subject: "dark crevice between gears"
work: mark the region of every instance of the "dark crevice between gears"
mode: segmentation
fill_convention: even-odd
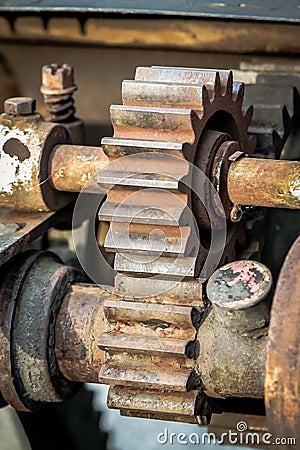
[[[207,299],[205,302],[204,300],[204,307],[193,307],[191,313],[191,317],[192,323],[197,332],[202,324],[203,324],[209,313],[211,304]]]
[[[202,425],[206,426],[210,424],[212,415],[213,408],[212,403],[212,399],[209,397],[207,395],[204,391],[199,391],[195,401],[194,415],[196,418],[199,424]]]
[[[200,352],[200,345],[198,340],[196,339],[192,341],[190,341],[188,342],[185,348],[185,355],[190,359],[192,359],[196,361],[198,359]]]
[[[212,400],[206,393],[206,389],[202,380],[200,376],[197,372],[197,369],[193,369],[189,376],[187,381],[186,388],[188,392],[192,390],[197,390],[199,391],[196,398],[195,402],[194,411],[194,415],[200,425],[204,425],[206,426],[210,424],[213,409],[213,405]]]
[[[199,390],[195,402],[194,411],[194,415],[200,425],[208,426],[211,420],[213,406],[212,399],[205,393],[206,389],[196,366],[191,372],[186,383],[186,388],[187,392],[194,390]],[[194,340],[187,343],[185,350],[185,353],[187,357],[195,361],[199,358],[200,352],[200,345],[198,339],[197,340],[199,330],[211,311],[211,302],[208,300],[204,289],[203,302],[203,306],[199,307],[193,307],[191,313],[191,320],[196,332]]]
[[[200,327],[203,323],[207,317],[211,309],[211,303],[206,299],[203,301],[204,305],[203,307],[193,307],[191,313],[191,320],[194,327],[196,331],[194,340],[187,342],[185,350],[185,355],[190,359],[197,360],[199,356],[200,352],[200,345],[197,339],[197,334]]]

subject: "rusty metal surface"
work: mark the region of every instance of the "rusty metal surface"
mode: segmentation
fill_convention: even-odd
[[[193,419],[195,396],[195,392],[185,393],[184,399],[179,393],[166,390],[166,391],[145,390],[141,391],[120,386],[111,386],[108,396],[108,407],[115,409],[120,409],[121,415],[134,416],[162,420],[173,420],[181,422],[196,423]]]
[[[225,326],[221,326],[217,319],[215,311],[213,309],[204,321],[200,326],[197,333],[197,338],[200,350],[197,356],[197,362],[194,370],[199,377],[198,383],[201,387],[200,391],[212,397],[217,397],[224,398],[228,397],[263,398],[264,394],[264,378],[265,358],[266,336],[267,330],[263,327],[258,334],[243,333],[243,332],[238,333]]]
[[[283,5],[279,0],[266,2],[262,5],[258,0],[252,0],[250,4],[235,4],[226,0],[221,4],[217,2],[209,2],[202,0],[195,3],[181,0],[167,0],[162,4],[156,0],[149,5],[146,1],[141,2],[136,0],[110,1],[109,7],[105,1],[91,0],[85,3],[75,0],[66,0],[63,5],[57,0],[43,0],[35,4],[29,1],[18,0],[11,4],[4,2],[0,2],[0,11],[7,12],[25,12],[38,13],[45,12],[60,13],[65,12],[72,13],[87,12],[91,14],[106,15],[104,14],[151,15],[163,15],[191,17],[211,17],[218,18],[255,20],[291,22],[300,22],[297,0],[290,1],[288,5]]]
[[[106,298],[112,296],[95,285],[79,284],[74,284],[64,298],[56,320],[55,343],[55,352],[59,367],[66,378],[75,381],[81,380],[83,382],[97,383],[100,369],[104,360],[104,352],[98,348],[98,337],[106,328],[106,322],[103,308],[103,304]]]
[[[12,360],[11,343],[11,336],[13,313],[16,301],[17,301],[23,278],[28,274],[37,255],[27,255],[26,259],[20,258],[13,271],[2,273],[0,289],[0,295],[1,299],[0,304],[0,319],[1,323],[0,328],[1,355],[0,362],[0,389],[4,399],[16,409],[22,411],[28,411],[16,390],[13,380],[13,376],[11,360]]]
[[[57,223],[58,215],[54,213],[44,213],[36,212],[32,213],[18,212],[0,207],[0,266],[4,264],[23,249],[31,242],[39,237],[49,229],[49,228]]]
[[[185,348],[186,342],[193,338],[195,333],[190,316],[191,308],[187,306],[169,305],[145,302],[113,300],[108,299],[104,303],[104,313],[108,324],[106,332],[100,335],[98,343],[101,349],[106,351],[105,361],[100,371],[99,380],[104,383],[121,385],[139,389],[149,388],[161,391],[165,389],[182,392],[184,397],[186,382],[190,370],[185,354]]]
[[[288,23],[277,23],[238,21],[215,20],[211,19],[199,20],[192,18],[179,18],[175,19],[161,17],[159,21],[151,17],[127,18],[95,18],[86,17],[83,34],[81,22],[75,17],[65,17],[50,16],[47,28],[43,19],[40,15],[32,16],[32,12],[30,16],[13,14],[13,27],[5,14],[0,17],[0,35],[3,40],[10,41],[37,41],[45,43],[75,43],[86,46],[91,45],[119,47],[185,49],[194,51],[213,52],[227,54],[251,54],[292,55],[299,54],[298,28],[296,24]],[[274,116],[272,109],[269,109],[269,113]],[[257,39],[252,39],[254,34]]]
[[[142,417],[183,421],[194,423],[193,411],[196,392],[186,393],[186,383],[190,370],[190,364],[185,355],[187,342],[194,338],[195,330],[191,321],[191,303],[202,304],[201,284],[196,281],[181,283],[177,286],[162,279],[159,284],[159,294],[153,297],[153,284],[149,284],[149,293],[147,298],[147,279],[132,278],[119,274],[115,283],[115,288],[112,293],[108,294],[103,304],[103,309],[106,320],[106,330],[99,336],[98,345],[105,353],[105,357],[99,373],[99,382],[116,386],[110,391],[118,393],[113,401],[110,393],[108,400],[110,407],[121,408],[121,414]],[[166,283],[164,294],[161,283]],[[132,398],[132,403],[128,404],[128,398]],[[144,403],[147,396],[148,400],[148,406]],[[136,289],[134,297],[132,286]],[[139,285],[141,294],[139,299]]]
[[[186,222],[193,223],[193,219],[185,214],[190,211],[185,205],[192,207],[200,224],[204,208],[197,208],[197,203],[190,192],[183,194],[186,190],[177,181],[182,181],[189,171],[184,169],[184,163],[174,161],[173,171],[168,156],[169,150],[178,152],[190,162],[196,162],[200,169],[210,173],[213,156],[219,145],[214,146],[203,139],[204,131],[208,123],[214,124],[214,117],[219,111],[218,124],[224,124],[224,136],[228,132],[249,152],[253,152],[255,140],[247,135],[247,131],[252,113],[251,107],[245,113],[242,111],[243,87],[241,83],[233,83],[232,74],[228,71],[163,67],[137,67],[135,80],[123,82],[122,89],[123,105],[112,105],[111,110],[111,118],[114,129],[114,139],[103,138],[103,148],[108,151],[109,157],[130,154],[131,147],[134,155],[137,148],[142,148],[144,153],[136,157],[128,156],[129,162],[112,167],[99,176],[100,184],[117,187],[108,192],[107,200],[102,206],[99,213],[100,220],[109,221],[111,225],[107,240],[108,248],[112,249],[113,239],[116,253],[115,268],[120,271],[193,276],[193,266],[195,273],[199,273],[207,252],[200,246],[198,261],[194,258],[195,254],[185,253],[185,259],[161,256],[155,261],[151,261],[147,255],[150,249],[144,249],[145,256],[127,257],[133,245],[123,240],[119,245],[115,242],[122,237],[119,233],[113,233],[112,222],[133,222],[145,225],[149,224],[179,226],[179,230]],[[168,153],[162,161],[150,153],[154,148]],[[142,188],[159,187],[157,192]],[[176,195],[167,192],[165,188],[171,188]],[[230,120],[222,120],[222,113],[225,117],[230,116]],[[173,181],[168,178],[168,173],[173,176]],[[181,205],[177,204],[179,198],[183,200]],[[175,144],[181,144],[175,151]],[[122,249],[122,253],[118,252],[118,246]]]
[[[240,260],[229,263],[217,270],[210,278],[207,285],[207,296],[214,306],[215,313],[218,321],[232,331],[241,332],[246,333],[266,327],[269,321],[270,297],[272,286],[272,275],[268,268],[259,262],[248,260]]]
[[[202,296],[202,285],[201,280],[197,279],[182,280],[182,281],[169,280],[157,277],[154,284],[152,280],[144,277],[134,276],[129,276],[122,273],[118,273],[115,278],[115,287],[117,292],[128,301],[135,299],[142,299],[147,298],[147,302],[152,303],[157,303],[178,305],[185,306],[197,306]]]
[[[91,147],[75,145],[57,145],[53,151],[49,163],[49,169],[51,176],[51,183],[54,189],[59,191],[74,192],[79,192],[87,185],[89,186],[87,191],[92,192],[94,185],[95,193],[99,193],[99,187],[96,178],[96,174],[104,169],[109,164],[109,160],[100,147]]]
[[[72,283],[80,280],[81,276],[77,270],[63,265],[60,259],[55,255],[49,252],[44,253],[38,252],[30,269],[21,281],[22,286],[18,293],[14,310],[11,331],[11,369],[15,387],[25,406],[31,410],[39,410],[47,403],[59,402],[73,395],[78,391],[80,384],[73,383],[64,378],[58,368],[54,352],[55,340],[55,319],[63,297]]]
[[[7,99],[4,103],[4,112],[9,115],[21,115],[34,114],[36,107],[36,102],[34,99],[27,97],[15,97]]]
[[[300,162],[296,161],[278,161],[267,159],[247,158],[243,158],[239,160],[231,163],[228,174],[227,185],[229,197],[233,203],[244,205],[252,205],[270,207],[279,207],[293,209],[300,209]]]
[[[60,209],[69,203],[73,198],[71,194],[54,191],[50,185],[48,164],[50,155],[55,145],[59,143],[68,143],[70,138],[67,132],[63,127],[53,124],[44,122],[40,114],[29,114],[24,115],[2,114],[0,120],[0,201],[0,205],[13,209],[31,211],[47,211]]]
[[[76,118],[75,115],[76,110],[73,97],[74,93],[78,88],[74,81],[74,72],[73,67],[68,64],[58,65],[60,64],[49,64],[42,67],[42,81],[41,92],[43,96],[47,111],[47,120],[54,123],[63,124],[70,134],[71,138],[73,144],[83,144],[85,139],[84,126],[82,120]]]
[[[120,408],[122,414],[156,418],[165,417],[174,420],[192,421],[190,406],[188,414],[157,406],[151,411],[144,406],[144,396],[155,402],[169,396],[175,410],[176,401],[178,411],[191,395],[194,401],[193,410],[201,423],[209,423],[211,415],[211,402],[203,388],[204,382],[195,375],[202,362],[207,392],[218,397],[233,395],[263,397],[263,383],[264,339],[253,341],[227,331],[217,332],[218,322],[210,317],[206,322],[209,330],[196,340],[198,315],[203,311],[203,320],[209,312],[199,291],[188,290],[189,283],[195,282],[196,264],[195,247],[189,252],[184,230],[195,220],[186,214],[188,208],[196,209],[190,191],[182,186],[186,178],[191,176],[189,162],[195,162],[210,177],[215,155],[224,141],[235,139],[251,153],[256,142],[246,134],[253,110],[242,111],[243,87],[241,83],[233,83],[232,74],[228,71],[158,67],[139,67],[136,71],[135,81],[123,81],[122,92],[123,106],[111,106],[111,116],[115,137],[103,139],[102,144],[109,157],[117,159],[98,178],[100,185],[109,189],[107,197],[99,212],[99,220],[110,221],[110,227],[105,242],[107,249],[116,253],[114,268],[120,272],[115,279],[115,292],[126,297],[126,301],[108,303],[104,309],[110,328],[99,337],[100,348],[106,351],[104,363],[100,371],[100,381],[116,386],[111,389],[112,406]],[[229,383],[223,370],[210,355],[212,344],[216,349],[216,358],[225,363],[232,354],[233,368],[236,363],[241,376],[238,381],[234,379],[234,369],[230,370]],[[226,258],[233,258],[235,245],[242,236],[238,225],[229,231]],[[186,284],[178,292],[186,292],[182,303],[177,300],[176,289],[173,296],[168,296],[167,283],[174,283],[174,276],[186,277],[177,284]],[[245,376],[245,356],[262,350],[262,357],[249,368],[250,383]],[[223,126],[222,133],[211,133],[212,139],[205,139],[207,125],[214,127]],[[155,227],[164,235],[163,246],[160,238],[151,235]],[[179,246],[171,246],[171,236],[180,236]],[[134,394],[136,406],[123,407]],[[228,353],[222,341],[236,349]],[[201,247],[199,253],[203,261],[207,253]],[[209,362],[210,357],[217,368],[214,374]],[[238,348],[242,349],[242,362],[238,362]],[[154,279],[141,278],[141,274],[154,275]],[[202,211],[196,211],[200,228]],[[167,288],[157,296],[154,291],[163,287]],[[199,341],[203,349],[199,360]],[[168,394],[161,392],[162,388],[169,390]]]
[[[300,410],[298,390],[300,373],[299,358],[299,328],[300,310],[299,306],[300,284],[300,238],[298,237],[291,248],[281,269],[273,301],[269,333],[267,345],[265,390],[268,427],[274,436],[283,437],[294,437],[298,443],[300,439]],[[293,446],[282,446],[282,448],[293,448]]]

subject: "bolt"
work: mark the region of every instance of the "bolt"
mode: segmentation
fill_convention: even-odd
[[[77,88],[74,84],[74,74],[73,67],[67,64],[60,65],[58,64],[49,64],[42,67],[42,84],[44,89],[49,91],[54,90],[63,90],[71,88]]]
[[[29,115],[34,113],[36,108],[36,100],[33,99],[29,97],[17,97],[13,98],[8,98],[4,103],[4,110],[6,114],[13,115]]]

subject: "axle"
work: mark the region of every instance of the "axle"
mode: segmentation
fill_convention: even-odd
[[[0,180],[0,205],[17,209],[29,210],[55,210],[60,208],[73,198],[70,192],[78,192],[90,181],[89,192],[93,191],[93,186],[97,185],[96,175],[108,168],[109,164],[115,160],[115,156],[107,156],[101,147],[81,146],[70,144],[65,131],[61,126],[44,122],[40,115],[35,113],[35,102],[28,98],[6,99],[5,106],[5,111],[0,120],[0,134],[1,152],[3,156],[0,160],[0,170],[3,174]],[[282,161],[249,157],[242,157],[234,160],[225,153],[219,162],[220,168],[217,177],[221,180],[225,178],[225,186],[222,185],[222,191],[228,192],[229,200],[233,205],[276,207],[294,209],[300,209],[300,162],[292,161]],[[238,144],[233,141],[230,145]],[[143,170],[147,173],[147,167]]]
[[[231,202],[238,205],[300,209],[300,162],[294,161],[282,161],[249,157],[242,157],[236,161],[231,161],[227,178],[227,189]],[[108,157],[100,147],[65,145],[59,145],[54,148],[51,159],[51,182],[55,190],[69,192],[79,192],[91,180],[95,180],[95,175],[106,169],[115,158]],[[89,191],[93,190],[91,182]]]

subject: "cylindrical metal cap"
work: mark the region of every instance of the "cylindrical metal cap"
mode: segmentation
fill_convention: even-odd
[[[269,304],[268,300],[272,287],[272,276],[270,270],[260,262],[248,260],[241,260],[232,262],[220,268],[210,277],[207,287],[207,294],[209,299],[212,303],[217,316],[220,322],[228,326],[234,331],[248,331],[264,327],[268,321],[269,313]]]

